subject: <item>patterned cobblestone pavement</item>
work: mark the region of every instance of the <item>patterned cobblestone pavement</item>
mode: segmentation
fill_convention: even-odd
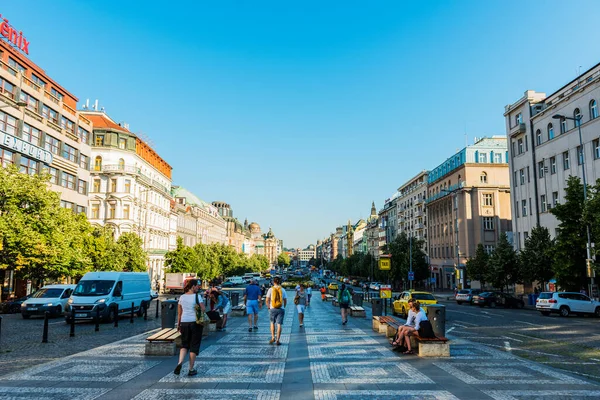
[[[246,318],[231,318],[226,332],[213,333],[203,341],[198,361],[199,375],[192,377],[187,376],[188,367],[185,363],[180,376],[172,374],[177,357],[146,357],[144,351],[146,334],[136,335],[121,341],[96,346],[94,340],[87,348],[69,347],[69,341],[56,341],[69,348],[49,362],[40,362],[27,368],[0,375],[0,399],[95,399],[178,400],[182,399],[283,400],[287,399],[344,400],[376,399],[381,400],[450,400],[467,399],[498,400],[559,399],[586,400],[600,398],[600,386],[585,379],[478,344],[456,338],[451,341],[451,358],[426,359],[401,355],[391,351],[387,339],[371,330],[371,318],[351,319],[348,325],[342,325],[339,310],[330,304],[316,300],[307,308],[304,327],[299,326],[293,303],[287,306],[280,347],[269,343],[270,335],[266,309],[261,311],[258,331],[248,332]],[[0,354],[0,362],[4,361],[5,354]]]

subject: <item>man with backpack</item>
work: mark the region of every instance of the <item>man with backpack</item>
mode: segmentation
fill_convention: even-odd
[[[352,297],[350,293],[345,284],[341,284],[341,289],[338,293],[338,302],[341,312],[342,321],[342,325],[346,325],[348,321],[348,310],[352,303]]]
[[[281,280],[278,276],[273,279],[273,286],[268,291],[266,297],[266,304],[269,311],[271,336],[270,343],[276,343],[276,345],[280,345],[280,339],[283,321],[285,314],[285,308],[287,305],[287,295],[285,290],[280,286]],[[275,340],[275,324],[277,324],[277,336]]]

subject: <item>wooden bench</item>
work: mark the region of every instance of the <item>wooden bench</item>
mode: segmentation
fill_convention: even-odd
[[[339,305],[339,304],[336,298],[333,298],[332,300],[332,304],[334,307],[338,307]]]
[[[242,317],[246,315],[246,306],[243,304],[242,304],[232,307],[231,312],[231,316],[233,317],[237,317],[242,316]]]
[[[145,355],[156,356],[171,356],[176,354],[176,340],[181,338],[181,334],[175,328],[165,328],[147,338],[147,342],[145,346]]]
[[[417,331],[409,336],[412,350],[417,350],[420,357],[449,357],[450,355],[449,339],[444,337],[428,338],[421,338]],[[392,336],[389,340],[391,345],[394,340]]]
[[[391,316],[379,316],[380,327],[379,332],[381,333],[385,333],[386,337],[393,337],[396,335],[398,328],[402,325],[402,322]]]
[[[327,301],[334,300],[334,296],[329,294],[325,294],[325,301]]]
[[[365,318],[366,316],[366,312],[364,308],[360,306],[351,306],[350,309],[350,315],[353,317],[360,317]]]

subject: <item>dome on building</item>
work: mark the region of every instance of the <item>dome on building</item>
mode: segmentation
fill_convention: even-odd
[[[271,228],[270,227],[268,232],[265,236],[266,239],[271,239],[275,237],[275,235],[273,233]]]
[[[254,222],[252,222],[251,224],[250,222],[249,228],[252,233],[256,233],[261,231],[260,225],[258,223]]]

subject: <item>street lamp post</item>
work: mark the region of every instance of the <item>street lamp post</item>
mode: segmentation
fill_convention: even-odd
[[[457,189],[451,190],[441,189],[442,192],[446,192],[448,194],[452,194],[454,199],[455,204],[452,207],[456,209],[455,214],[456,214],[454,231],[455,233],[455,246],[457,262],[456,266],[456,270],[459,271],[459,281],[457,286],[459,290],[465,288],[465,273],[460,268],[460,253],[459,240],[458,233],[459,235],[458,222],[458,191],[461,189],[460,180]]]
[[[584,207],[587,200],[587,186],[585,166],[585,160],[583,143],[582,139],[581,124],[582,116],[578,115],[575,117],[570,117],[563,115],[559,114],[555,114],[552,118],[562,120],[570,120],[574,121],[578,128],[579,140],[581,152],[582,153],[577,156],[582,158],[580,160],[582,168],[582,174],[584,198]],[[586,223],[586,231],[587,237],[586,254],[587,258],[586,262],[591,266],[591,240],[590,229],[589,224]],[[588,273],[590,279],[589,294],[591,298],[593,294],[594,282],[594,272],[592,268]]]

